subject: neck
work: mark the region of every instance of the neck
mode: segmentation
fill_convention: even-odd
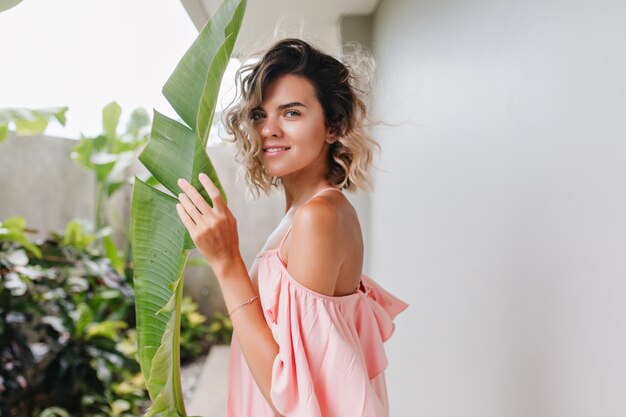
[[[329,168],[326,157],[328,150],[328,144],[324,143],[320,156],[315,162],[304,169],[293,172],[282,177],[285,194],[286,210],[286,214],[291,208],[296,208],[304,203],[314,194],[319,190],[332,186],[324,179]]]
[[[285,185],[286,214],[290,209],[296,209],[303,204],[312,196],[321,189],[327,188],[332,186],[322,179],[318,179],[317,181],[312,181],[305,184],[300,183],[297,187],[288,187],[286,183]]]

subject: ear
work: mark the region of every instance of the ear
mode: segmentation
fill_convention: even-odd
[[[327,131],[326,142],[330,144],[335,143],[338,139],[336,138],[336,134],[333,128],[331,127],[327,129]]]

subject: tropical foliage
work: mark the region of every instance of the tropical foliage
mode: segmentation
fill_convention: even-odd
[[[148,396],[137,358],[137,340],[135,327],[133,290],[130,281],[116,271],[108,258],[104,257],[94,244],[98,240],[81,221],[71,221],[62,233],[52,233],[50,238],[36,243],[28,240],[24,218],[12,217],[0,223],[0,415],[28,417],[40,416],[105,417],[124,417],[141,415],[149,406]],[[183,297],[181,320],[181,361],[185,363],[205,354],[213,344],[230,342],[232,326],[228,318],[219,313],[208,319],[197,311],[197,305],[188,297]]]
[[[20,136],[41,134],[47,129],[50,120],[55,120],[65,127],[67,107],[60,107],[58,108],[40,109],[36,110],[24,108],[0,108],[0,143],[4,142],[8,136],[10,130],[15,131],[16,135]]]
[[[25,223],[23,218],[13,216],[0,224],[0,415],[39,416],[95,416],[120,417],[136,416],[146,406],[147,398],[136,354],[136,337],[134,327],[133,290],[125,278],[117,273],[108,259],[93,253],[88,248],[95,237],[85,232],[78,222],[70,222],[63,234],[56,234],[40,243],[30,242],[25,235]]]
[[[206,152],[206,148],[222,77],[234,47],[246,6],[246,0],[225,0],[207,23],[163,87],[163,93],[183,122],[173,120],[158,112],[154,113],[150,139],[139,159],[165,189],[160,191],[138,179],[134,182],[131,206],[131,238],[133,257],[139,356],[142,372],[153,403],[146,416],[161,413],[163,417],[186,417],[180,381],[180,330],[182,295],[182,278],[189,251],[194,248],[194,244],[176,212],[177,194],[181,191],[177,184],[178,178],[184,178],[194,186],[212,206],[211,200],[197,178],[200,172],[206,173],[223,193],[219,180]]]
[[[184,296],[182,300],[181,311],[181,335],[180,339],[181,353],[181,363],[187,363],[207,353],[212,345],[223,344],[230,344],[232,336],[232,324],[229,317],[218,311],[214,313],[209,319],[198,311],[198,305],[188,296]]]
[[[98,235],[99,241],[114,267],[118,272],[132,278],[132,268],[130,268],[130,242],[128,238],[127,222],[122,221],[122,214],[115,211],[109,202],[114,194],[134,182],[134,176],[128,177],[127,168],[136,161],[138,152],[144,147],[149,138],[150,117],[144,108],[134,109],[124,129],[119,126],[122,110],[116,102],[111,102],[104,107],[102,113],[102,132],[94,137],[82,135],[78,143],[72,150],[71,157],[82,166],[94,173],[96,185],[95,190],[95,216],[93,223]],[[123,253],[117,248],[111,235],[114,229],[121,231],[126,237]],[[149,184],[156,184],[155,180],[150,174],[142,179]],[[117,223],[115,228],[111,227],[111,220]]]

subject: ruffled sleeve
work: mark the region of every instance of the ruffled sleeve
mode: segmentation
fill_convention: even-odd
[[[356,293],[342,297],[332,297],[314,292],[292,278],[276,255],[271,252],[259,265],[258,276],[260,300],[266,320],[279,347],[279,351],[273,363],[270,396],[277,411],[287,417],[376,417],[387,416],[386,393],[382,395],[371,381],[387,367],[387,358],[382,344],[393,334],[395,327],[393,319],[409,305],[386,291],[370,278],[363,275],[363,288]]]

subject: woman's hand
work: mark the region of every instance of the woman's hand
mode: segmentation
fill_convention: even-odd
[[[178,184],[184,192],[179,195],[180,204],[175,205],[177,212],[193,241],[200,252],[206,259],[216,274],[224,270],[230,265],[235,263],[240,257],[236,219],[225,203],[218,189],[206,174],[202,173],[198,177],[213,202],[212,208],[198,191],[188,182],[183,179],[178,179]]]

